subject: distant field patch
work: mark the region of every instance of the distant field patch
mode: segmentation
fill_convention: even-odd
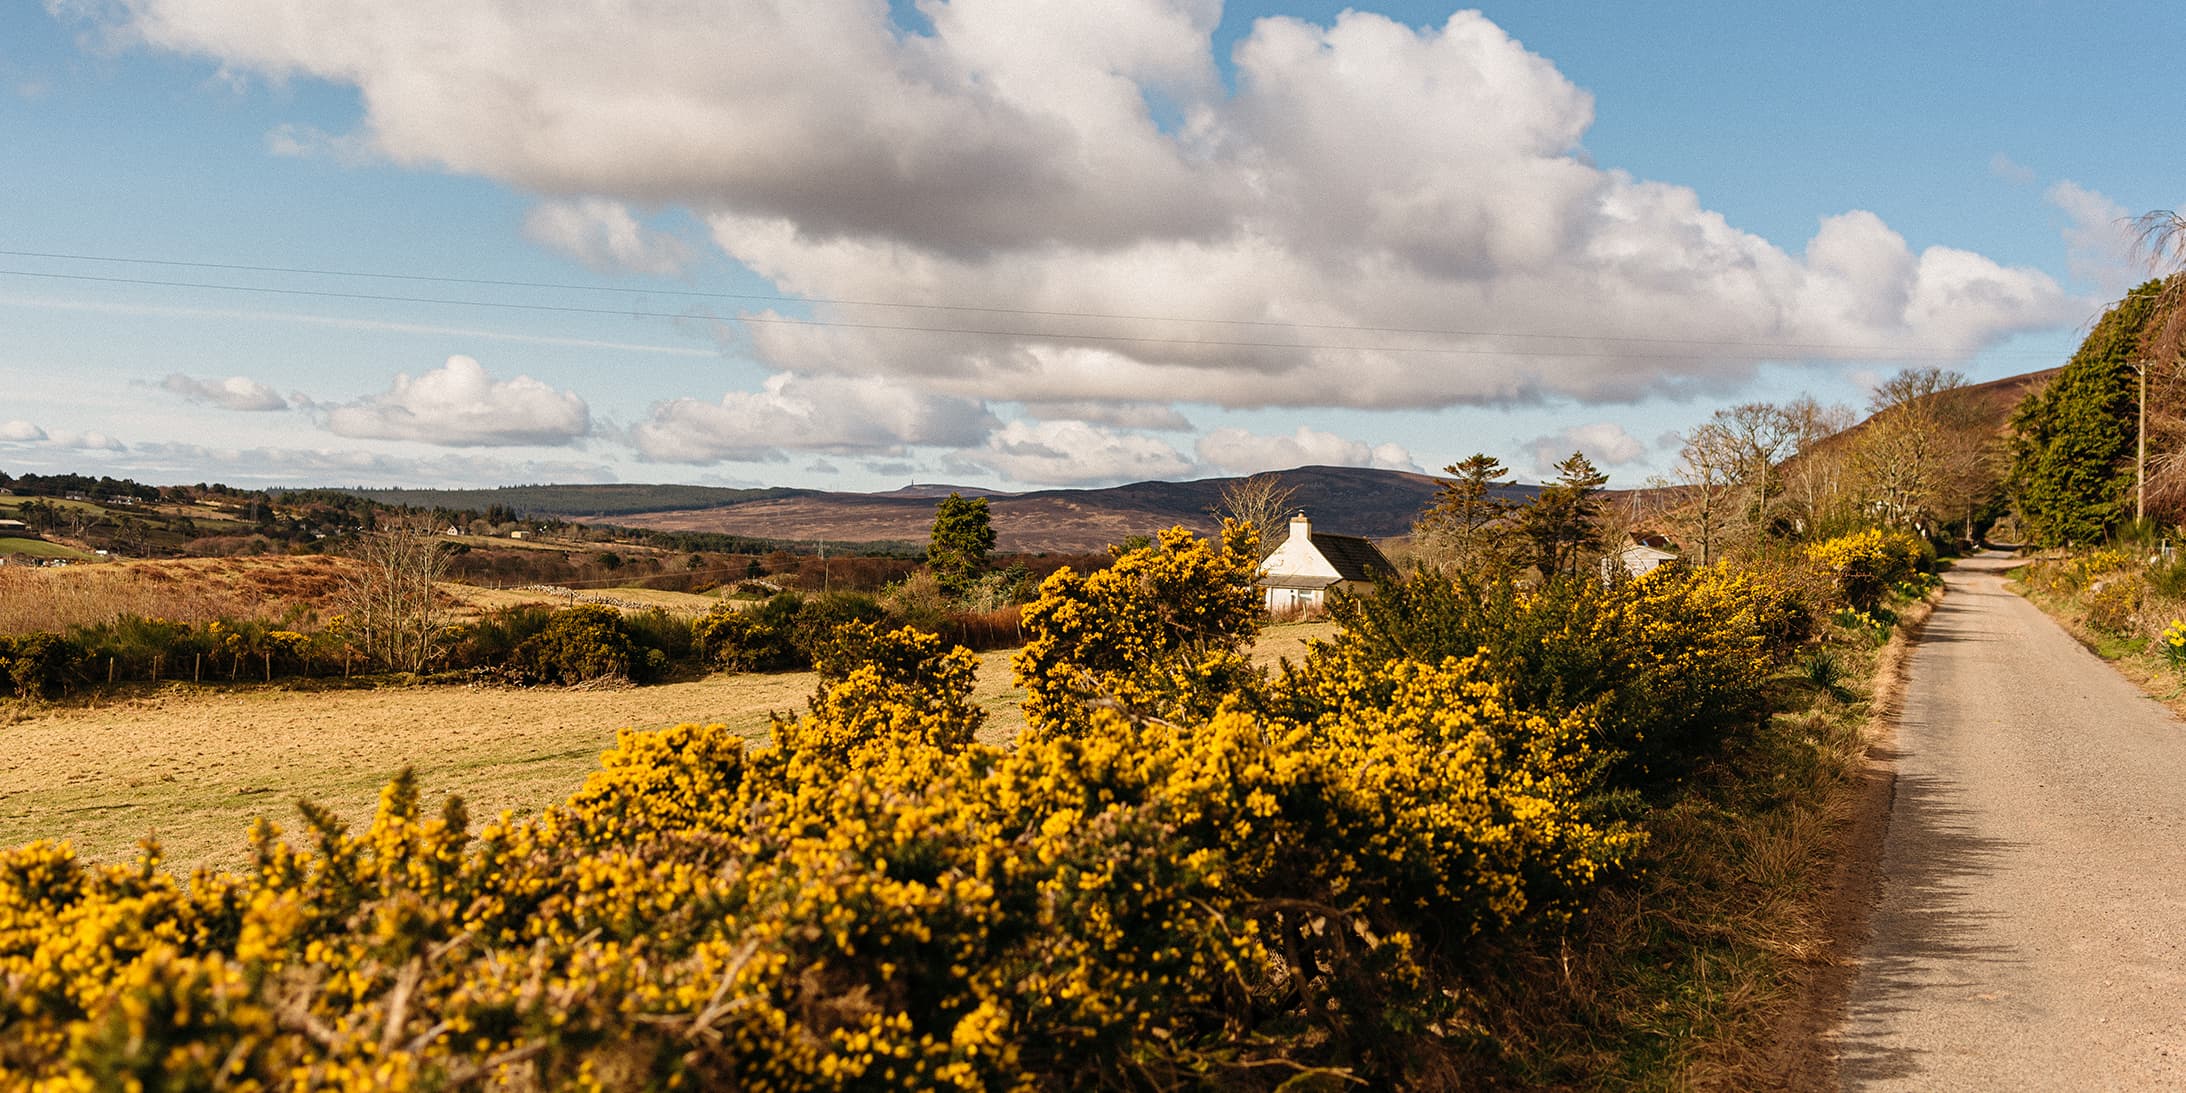
[[[90,559],[95,555],[63,545],[42,540],[16,537],[0,537],[0,556],[19,554],[40,558]]]

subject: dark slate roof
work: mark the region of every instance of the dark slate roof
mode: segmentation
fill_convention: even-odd
[[[1381,576],[1395,575],[1395,568],[1370,540],[1360,537],[1314,531],[1311,535],[1311,543],[1346,581],[1371,581]]]

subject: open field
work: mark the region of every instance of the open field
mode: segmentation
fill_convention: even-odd
[[[625,608],[661,608],[675,614],[701,616],[724,600],[716,595],[634,587],[590,588],[573,589],[574,596],[547,591],[542,587],[510,588],[488,588],[446,581],[437,587],[459,605],[459,610],[480,613],[510,607],[528,605],[564,607],[574,604],[599,603]]]
[[[21,554],[39,558],[54,558],[87,559],[96,557],[90,553],[60,544],[38,539],[7,536],[0,536],[0,555]]]
[[[9,746],[0,757],[0,847],[42,838],[70,840],[88,859],[125,859],[148,830],[158,832],[172,865],[239,866],[247,861],[246,831],[252,816],[265,815],[294,830],[296,798],[318,800],[352,823],[368,821],[384,781],[405,765],[413,766],[433,805],[450,792],[464,797],[475,823],[506,809],[530,813],[576,789],[621,728],[658,728],[684,721],[723,722],[755,741],[765,740],[769,711],[801,711],[817,680],[810,672],[712,677],[698,682],[612,689],[433,687],[353,690],[213,689],[176,685],[121,704],[39,711],[4,728]],[[1011,684],[1008,650],[983,654],[975,699],[990,712],[982,738],[999,743],[1022,730],[1021,692]],[[1310,638],[1332,634],[1331,623],[1272,626],[1255,649],[1256,659],[1299,658]]]
[[[280,618],[291,609],[307,613],[327,607],[341,584],[347,561],[329,555],[129,561],[54,568],[8,567],[0,570],[0,634],[63,630],[70,626],[103,623],[125,613],[161,617],[195,624],[222,618]]]

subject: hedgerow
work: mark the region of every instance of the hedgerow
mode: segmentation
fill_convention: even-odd
[[[1441,1038],[1469,1025],[1470,983],[1503,939],[1561,927],[1634,854],[1642,836],[1612,813],[1604,738],[1639,752],[1676,733],[1678,710],[1732,714],[1768,654],[1733,573],[1675,575],[1491,604],[1478,596],[1428,622],[1449,648],[1402,647],[1395,620],[1266,681],[1238,657],[1254,625],[1249,535],[1213,545],[1175,531],[1090,578],[1060,571],[1027,615],[1027,732],[1008,749],[977,744],[971,654],[915,629],[839,624],[810,713],[774,723],[773,746],[754,751],[720,725],[624,733],[576,795],[532,819],[503,815],[473,833],[459,803],[427,817],[407,773],[387,786],[370,827],[356,833],[309,805],[296,838],[260,821],[250,870],[176,878],[151,844],[134,864],[90,865],[50,842],[0,852],[0,1086],[444,1087],[475,1082],[542,1088],[1014,1088],[1195,1085],[1252,1088],[1359,1081],[1382,1087],[1445,1080]],[[1534,662],[1566,683],[1520,678],[1522,648],[1538,634],[1556,647]],[[1620,692],[1587,644],[1633,671],[1648,694]]]

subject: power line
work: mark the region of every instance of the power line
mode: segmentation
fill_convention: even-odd
[[[313,298],[473,307],[530,312],[669,319],[706,318],[757,325],[976,336],[1021,339],[1194,347],[1480,356],[1524,356],[1617,359],[1686,359],[1694,353],[1587,352],[1575,350],[1434,346],[1365,345],[1170,337],[1032,330],[1015,330],[740,315],[730,319],[679,312],[372,293],[9,269],[0,269],[0,276],[97,283],[198,289]],[[1966,354],[1949,350],[1728,341],[1700,342],[1691,343],[1748,350],[1743,353],[1713,355],[1764,358],[1788,355],[1813,355],[1794,351],[1824,349],[1853,360],[1956,360]],[[1586,341],[1677,341],[1582,335],[1535,335],[1448,331],[1417,331],[1447,336],[1508,337],[1556,337]],[[1337,328],[1367,331],[1375,328]]]

